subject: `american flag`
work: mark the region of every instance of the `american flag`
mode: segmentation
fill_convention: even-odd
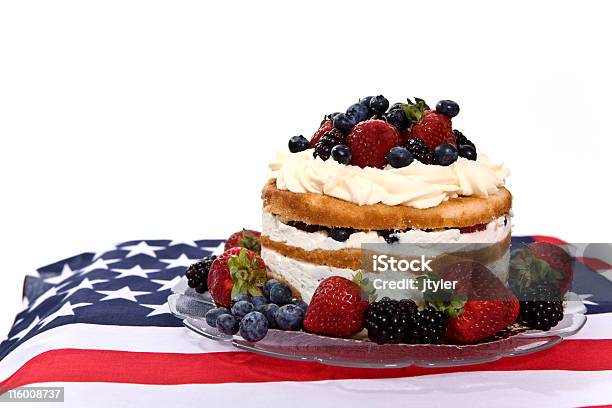
[[[0,388],[7,389],[27,385],[51,384],[65,386],[65,404],[77,406],[151,405],[156,406],[203,406],[209,404],[248,404],[252,406],[304,406],[377,406],[382,403],[397,405],[407,404],[493,406],[576,406],[610,404],[612,398],[612,259],[583,256],[576,266],[573,289],[583,300],[590,315],[584,330],[554,348],[526,356],[507,358],[490,363],[461,367],[435,368],[410,367],[393,369],[371,369],[325,366],[317,363],[283,360],[254,354],[200,337],[184,328],[181,321],[171,314],[166,301],[188,265],[223,248],[223,240],[204,240],[184,242],[169,240],[140,240],[122,243],[106,251],[84,253],[41,268],[26,277],[24,285],[24,309],[17,316],[8,337],[0,346]],[[562,242],[548,237],[513,237],[513,244],[544,240]]]

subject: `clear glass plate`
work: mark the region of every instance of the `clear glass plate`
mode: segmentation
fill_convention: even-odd
[[[204,318],[206,311],[214,307],[208,294],[198,294],[180,283],[168,299],[170,309],[174,315],[182,319],[185,326],[191,330],[211,340],[227,342],[238,348],[269,356],[294,360],[315,361],[330,365],[374,368],[415,366],[436,367],[467,365],[489,362],[505,357],[523,355],[546,349],[559,343],[565,338],[578,332],[586,322],[586,309],[578,296],[570,293],[567,298],[564,318],[558,325],[549,331],[527,330],[517,325],[511,326],[491,340],[471,345],[418,345],[394,344],[378,345],[367,340],[331,338],[304,332],[291,332],[276,330],[270,330],[264,339],[256,343],[247,342],[239,336],[227,336],[207,324]]]

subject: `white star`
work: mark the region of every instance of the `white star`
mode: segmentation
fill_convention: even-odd
[[[151,281],[158,284],[162,285],[161,287],[157,289],[158,293],[160,291],[168,290],[166,289],[171,289],[178,284],[179,280],[180,282],[182,278],[181,276],[177,276],[170,280],[158,280],[152,279]]]
[[[74,309],[85,306],[91,305],[91,303],[80,303],[73,305],[69,302],[65,302],[57,311],[46,317],[40,321],[41,328],[50,323],[57,318],[65,316],[74,316]]]
[[[44,279],[45,282],[51,284],[57,284],[61,282],[74,275],[74,273],[70,268],[68,264],[64,264],[64,265],[60,274],[56,276]]]
[[[35,299],[29,307],[30,310],[32,310],[39,306],[41,304],[46,300],[57,295],[57,289],[54,287],[52,287],[45,292]]]
[[[224,247],[225,243],[223,240],[221,243],[214,247],[201,247],[202,250],[211,251],[213,255],[219,255],[223,253],[224,251]]]
[[[192,247],[199,248],[199,247],[194,241],[190,240],[172,240],[167,246],[169,247],[179,245],[186,245]]]
[[[106,270],[109,269],[109,264],[116,261],[116,260],[111,259],[109,260],[105,260],[99,257],[96,261],[91,264],[85,267],[80,269],[80,273],[87,273],[93,271],[93,270],[102,269]]]
[[[97,283],[106,282],[108,281],[104,279],[94,280],[89,280],[88,278],[84,278],[78,285],[64,291],[59,292],[59,294],[63,295],[65,299],[71,296],[76,292],[82,289],[87,289],[94,290],[93,285]]]
[[[608,279],[612,281],[612,269],[608,269],[610,270],[601,271],[603,270],[598,271],[600,274],[604,276]]]
[[[593,294],[580,294],[578,295],[584,304],[589,305],[598,305],[598,303],[591,301],[585,299],[587,299],[593,296]]]
[[[125,256],[129,257],[140,254],[145,254],[153,257],[157,257],[154,251],[164,249],[166,248],[163,246],[152,246],[146,243],[146,241],[142,241],[135,245],[125,246],[118,249],[125,250],[129,250],[129,253]]]
[[[111,268],[111,271],[120,273],[121,274],[112,278],[116,279],[124,277],[133,276],[137,276],[145,278],[148,278],[147,273],[158,272],[161,270],[157,269],[143,269],[140,265],[136,265],[128,269]]]
[[[124,299],[132,301],[137,303],[136,297],[146,294],[150,294],[152,292],[138,291],[132,291],[128,286],[124,286],[124,287],[118,290],[104,291],[96,291],[102,294],[107,295],[99,301],[103,301],[115,299]]]
[[[181,254],[178,258],[174,259],[159,259],[163,262],[164,262],[169,264],[165,267],[168,268],[181,267],[185,267],[189,266],[195,262],[196,262],[196,259],[192,259],[188,258],[185,254]]]
[[[38,316],[36,316],[34,320],[28,326],[18,333],[13,336],[8,340],[20,340],[24,337],[38,324],[40,320]]]
[[[163,303],[165,304],[157,305],[142,304],[140,305],[148,308],[153,310],[145,317],[149,317],[162,314],[171,314],[169,307],[167,303]]]

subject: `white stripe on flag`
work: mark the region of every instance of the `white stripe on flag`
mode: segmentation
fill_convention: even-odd
[[[48,383],[44,385],[65,387],[65,402],[63,407],[98,407],[139,406],[163,407],[168,406],[193,407],[229,407],[233,406],[311,408],[359,407],[406,406],[489,408],[493,406],[497,408],[521,406],[554,407],[564,407],[607,404],[612,402],[612,371],[596,371],[592,372],[572,371],[504,371],[500,372],[472,372],[445,374],[406,378],[363,380],[333,380],[313,382],[245,383],[158,386],[154,385],[99,383]]]

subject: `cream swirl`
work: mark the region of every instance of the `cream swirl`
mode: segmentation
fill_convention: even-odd
[[[313,192],[331,196],[360,205],[368,205],[381,203],[392,206],[404,205],[422,209],[436,206],[450,198],[461,196],[473,196],[486,197],[498,191],[504,184],[505,179],[510,173],[503,164],[492,163],[487,156],[480,154],[475,162],[461,158],[449,166],[425,165],[415,160],[410,166],[397,169],[389,167],[382,169],[344,165],[331,160],[324,161],[319,158],[314,159],[312,148],[299,153],[277,153],[276,158],[268,164],[271,170],[270,178],[276,179],[276,185],[278,189],[299,193]]]

